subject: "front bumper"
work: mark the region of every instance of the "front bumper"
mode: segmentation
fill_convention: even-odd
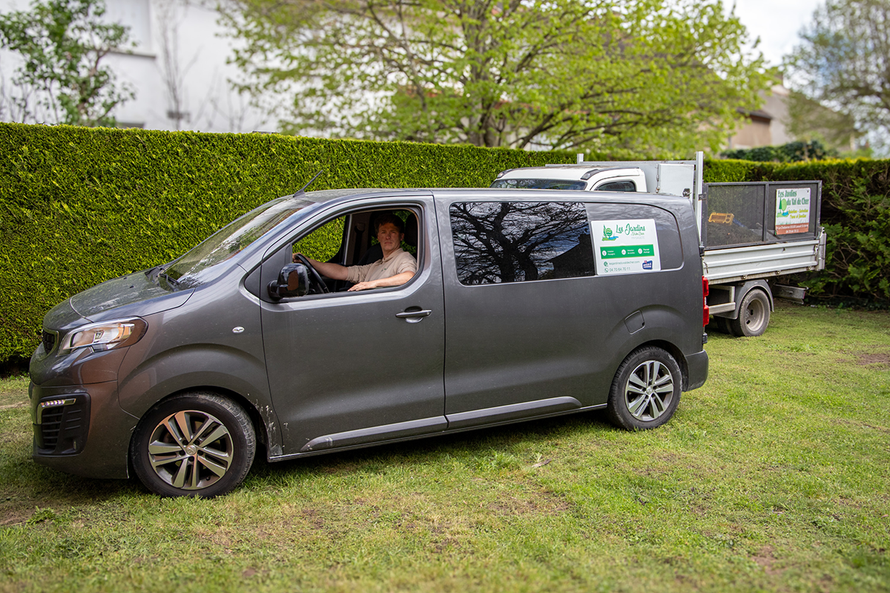
[[[33,459],[40,464],[68,473],[93,478],[128,478],[128,455],[131,436],[138,419],[122,410],[118,404],[116,380],[96,384],[46,387],[32,382],[29,388],[30,406],[34,432]]]

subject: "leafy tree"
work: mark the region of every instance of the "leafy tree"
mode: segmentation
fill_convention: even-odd
[[[102,61],[110,52],[122,49],[128,42],[128,29],[122,25],[103,22],[105,7],[102,0],[35,0],[28,11],[18,11],[0,15],[0,47],[19,53],[24,63],[16,69],[12,82],[19,87],[19,93],[9,99],[18,111],[17,119],[88,126],[114,126],[111,110],[134,96],[132,91],[126,84],[118,84],[114,74]]]
[[[862,132],[872,132],[872,139],[880,139],[881,131],[885,137],[890,125],[890,0],[828,0],[814,14],[812,23],[800,33],[802,41],[786,60],[785,67],[788,74],[789,85],[801,91],[804,96],[840,114],[834,123],[819,116],[819,126],[831,128],[826,138],[832,135],[841,137],[846,133],[849,142],[850,135],[855,133],[852,123]],[[798,116],[792,113],[793,118],[799,121],[806,113],[805,102],[797,99]]]
[[[770,86],[761,55],[743,51],[747,40],[744,26],[716,0],[343,0],[331,3],[317,0],[232,0],[224,16],[232,36],[243,40],[234,60],[247,73],[242,88],[255,94],[258,103],[279,111],[283,129],[292,133],[434,142],[458,142],[491,147],[583,149],[601,153],[687,154],[704,144],[716,149],[740,119],[738,108],[759,104],[758,92]]]

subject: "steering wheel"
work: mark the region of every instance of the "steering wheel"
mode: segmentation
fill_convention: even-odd
[[[309,275],[310,293],[313,286],[317,287],[321,293],[328,293],[330,292],[322,277],[314,267],[310,263],[306,257],[301,254],[294,254],[297,260],[306,266]]]

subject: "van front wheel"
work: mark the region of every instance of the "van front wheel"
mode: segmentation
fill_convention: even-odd
[[[131,443],[131,457],[134,469],[141,482],[150,490],[163,496],[174,497],[185,496],[211,498],[227,493],[239,485],[248,473],[254,459],[256,448],[255,430],[248,416],[242,408],[229,400],[213,393],[192,393],[173,397],[158,404],[145,415],[137,427]]]
[[[608,412],[610,420],[616,425],[629,430],[643,430],[657,427],[668,421],[673,414],[679,402],[682,386],[682,377],[679,366],[673,356],[661,348],[650,346],[634,351],[620,365],[612,384],[608,402]]]

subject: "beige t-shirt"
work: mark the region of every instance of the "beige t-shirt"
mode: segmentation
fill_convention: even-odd
[[[409,271],[413,273],[416,272],[416,260],[411,254],[399,248],[387,257],[370,264],[359,266],[351,266],[347,267],[347,275],[346,280],[352,283],[367,282],[375,280],[387,278]]]

